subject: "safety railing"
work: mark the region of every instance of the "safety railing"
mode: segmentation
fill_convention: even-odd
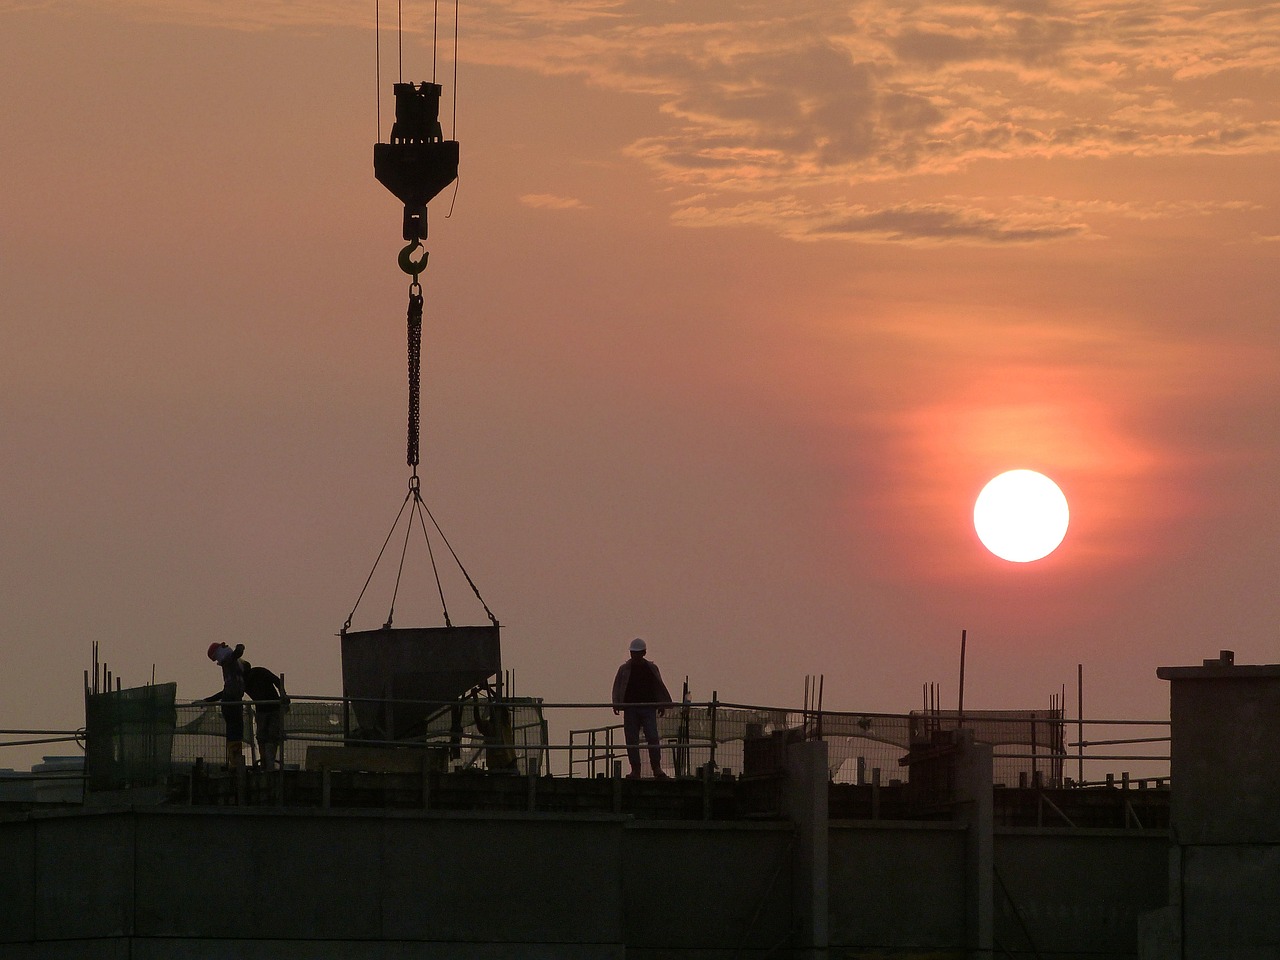
[[[905,714],[791,709],[713,701],[707,703],[671,705],[658,723],[664,752],[672,755],[676,774],[697,774],[705,764],[718,771],[743,771],[748,753],[763,740],[821,739],[827,741],[830,780],[844,784],[890,783],[907,779],[906,762],[913,744],[923,744],[938,732],[972,729],[975,739],[993,747],[993,781],[1000,786],[1072,787],[1124,783],[1164,785],[1169,779],[1168,720],[1085,720],[1065,718],[1055,711],[971,711],[963,716],[924,711]],[[569,775],[610,775],[627,757],[621,722],[570,730]],[[1120,737],[1107,735],[1134,726],[1164,732],[1162,736]],[[1098,730],[1090,740],[1079,732]],[[1129,751],[1096,748],[1131,747]],[[641,762],[647,745],[640,742]]]
[[[28,758],[35,747],[47,748],[59,745],[73,745],[83,749],[84,730],[22,729],[0,729],[0,748],[12,748],[8,750],[0,749],[0,783],[0,801],[34,803],[79,803],[83,797],[85,778],[82,755],[64,756],[43,756],[43,762],[32,764],[30,770],[8,767],[9,763],[18,762],[17,758]]]
[[[429,701],[382,698],[327,698],[291,695],[283,720],[283,757],[285,766],[305,767],[308,748],[349,745],[427,750],[443,769],[486,769],[537,775],[542,771],[548,747],[546,725],[539,702],[525,698],[497,700]],[[225,763],[226,728],[221,701],[176,703],[172,763],[180,765]],[[276,701],[240,702],[239,708],[243,713],[247,763],[257,764],[262,708],[278,706]],[[395,708],[403,726],[405,715],[414,718],[412,727],[390,732],[367,720],[388,708]]]
[[[582,731],[571,731],[568,742],[552,740],[552,722],[596,711],[611,710],[611,705],[594,702],[551,703],[525,698],[435,701],[383,698],[328,698],[292,696],[284,721],[284,765],[304,767],[309,747],[344,745],[426,750],[437,769],[502,771],[528,775],[583,775],[583,762],[594,762],[598,772],[604,756],[625,755],[621,737],[605,726],[598,744],[589,747]],[[741,747],[735,747],[733,729],[725,730],[726,720],[741,719],[724,705],[692,704],[670,709],[659,722],[663,741],[658,745],[667,771],[686,776],[708,760],[716,767],[718,757],[724,754],[740,769]],[[226,730],[221,701],[176,703],[172,762],[180,766],[226,762]],[[245,755],[250,766],[258,761],[256,711],[262,706],[243,700]],[[393,713],[401,728],[389,733],[378,718],[390,719]],[[712,727],[720,723],[722,736],[709,735],[707,716]]]
[[[971,711],[960,717],[924,711],[904,714],[796,709],[713,701],[667,705],[658,725],[663,770],[677,776],[738,774],[749,766],[775,762],[783,744],[800,739],[824,739],[828,745],[830,780],[840,783],[889,783],[909,777],[903,762],[912,748],[940,732],[967,727],[993,748],[994,780],[999,785],[1092,786],[1111,783],[1162,784],[1169,778],[1168,720],[1079,720],[1043,711],[1005,713]],[[424,749],[437,769],[502,771],[529,776],[609,777],[628,760],[622,722],[613,715],[613,704],[594,702],[548,702],[526,698],[432,701],[293,696],[284,721],[284,766],[304,768],[310,747],[353,745]],[[163,767],[226,763],[226,730],[220,702],[178,702],[159,726],[127,722],[99,735],[116,738],[111,757],[140,757]],[[0,730],[0,747],[75,743],[83,747],[83,730]],[[244,701],[246,760],[256,763],[258,711],[269,704]],[[415,719],[416,729],[383,730],[369,720],[392,708]],[[648,772],[647,742],[639,744],[643,769]]]

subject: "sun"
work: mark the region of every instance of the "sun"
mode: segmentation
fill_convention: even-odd
[[[988,482],[979,495],[974,507],[974,526],[979,539],[990,552],[1007,561],[1023,563],[1039,560],[1049,555],[1063,542],[1069,523],[1069,510],[1066,497],[1056,483],[1043,474],[1025,469],[1016,469],[1001,474]]]

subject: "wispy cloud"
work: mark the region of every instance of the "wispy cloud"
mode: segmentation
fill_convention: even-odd
[[[124,17],[141,21],[178,24],[241,31],[263,31],[277,29],[312,29],[322,27],[373,27],[374,17],[366,4],[342,0],[259,0],[255,3],[244,0],[95,0],[53,0],[44,6],[63,8],[72,13],[77,6],[91,7],[95,11],[112,11]],[[21,0],[0,0],[0,13],[37,4]],[[394,25],[395,6],[388,0],[383,11],[383,23]]]
[[[1280,69],[1280,3],[1251,0],[1191,0],[1171,6],[1139,0],[793,0],[784,6],[755,0],[473,0],[463,6],[462,58],[553,75],[577,75],[593,85],[655,97],[655,132],[626,147],[665,185],[704,197],[696,217],[687,203],[676,209],[679,223],[727,222],[780,204],[742,205],[741,195],[782,196],[912,179],[928,197],[932,178],[968,171],[978,163],[1249,155],[1280,151],[1280,102],[1272,95]],[[832,220],[826,229],[798,231],[789,219],[776,224],[787,235],[912,239],[922,234],[988,242],[1090,234],[1084,224],[1012,223],[937,207],[898,205]],[[254,0],[108,0],[126,15],[254,30],[321,25],[373,26],[370,10],[348,0]]]
[[[549,194],[525,194],[519,198],[519,202],[528,207],[538,209],[566,210],[571,209],[585,209],[585,204],[577,198],[565,197]]]
[[[944,243],[955,242],[997,244],[1038,242],[1088,234],[1087,224],[1047,215],[999,214],[969,206],[941,203],[907,203],[877,208],[861,205],[847,205],[839,209],[808,208],[791,200],[755,201],[720,207],[689,205],[675,212],[675,222],[692,227],[750,225],[771,227],[796,240],[838,239],[901,243]]]
[[[786,10],[761,2],[567,4],[547,2],[548,21],[528,16],[539,0],[524,0],[521,29],[489,36],[477,52],[543,72],[579,74],[594,84],[656,97],[668,128],[626,148],[664,183],[699,194],[699,202],[679,205],[674,218],[682,224],[767,223],[796,240],[835,236],[894,241],[1019,242],[1094,235],[1083,219],[1061,222],[1030,209],[1002,216],[942,204],[895,204],[876,209],[857,207],[820,223],[794,213],[789,196],[911,179],[927,197],[933,177],[964,172],[979,163],[1255,155],[1280,151],[1280,109],[1268,94],[1280,70],[1280,5],[1200,1],[1168,7],[1132,0],[1007,0],[995,3],[795,0]],[[490,0],[491,20],[502,23],[507,4]],[[757,194],[768,199],[744,204],[735,194]],[[1144,216],[1169,215],[1148,207]]]
[[[1099,239],[1099,234],[1089,225],[1090,217],[1150,220],[1212,215],[1227,210],[1253,209],[1248,203],[1065,201],[1053,197],[971,198],[950,197],[938,202],[913,202],[879,206],[844,203],[808,203],[793,196],[716,205],[706,193],[681,206],[674,214],[675,222],[690,227],[754,226],[772,229],[795,241],[838,239],[888,243],[931,244],[956,243],[994,245],[1025,244],[1067,239]]]

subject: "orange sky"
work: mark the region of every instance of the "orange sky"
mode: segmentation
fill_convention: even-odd
[[[954,706],[959,630],[968,629],[967,706],[1045,706],[1084,662],[1089,714],[1163,717],[1168,693],[1153,671],[1235,648],[1239,662],[1275,662],[1278,620],[1280,373],[1278,193],[1280,5],[1017,0],[993,3],[489,0],[461,5],[456,115],[443,121],[462,143],[460,190],[432,203],[424,380],[423,482],[428,502],[499,619],[521,693],[557,700],[601,700],[629,638],[641,634],[669,678],[689,676],[695,697],[798,705],[806,673],[823,674],[829,708],[907,711],[932,680]],[[401,211],[371,175],[375,122],[373,5],[332,0],[0,0],[0,306],[5,347],[0,353],[0,620],[6,632],[3,726],[78,725],[81,680],[93,640],[126,683],[171,678],[191,698],[218,686],[202,651],[215,638],[248,643],[251,659],[285,671],[295,692],[340,692],[336,638],[404,493],[404,278],[396,267]],[[1040,563],[1013,566],[986,553],[971,530],[972,501],[988,478],[1015,466],[1049,473],[1070,499],[1073,524],[1061,549]],[[430,74],[430,4],[405,1],[404,78]],[[397,624],[440,622],[425,570],[397,606]],[[383,93],[397,74],[393,6],[385,2]],[[438,70],[453,101],[451,4]],[[355,627],[380,625],[387,594],[362,604]],[[477,619],[463,590],[453,620]]]

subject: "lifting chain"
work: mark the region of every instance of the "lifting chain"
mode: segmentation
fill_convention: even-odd
[[[407,464],[414,469],[414,477],[419,462],[420,412],[420,370],[423,302],[422,289],[416,275],[410,285],[407,314],[408,340],[408,417]]]
[[[417,476],[416,468],[419,464],[420,413],[420,368],[423,298],[419,276],[426,266],[429,254],[423,247],[421,239],[415,238],[399,252],[398,261],[401,270],[412,278],[409,288],[409,301],[407,314],[408,326],[408,422],[407,463],[413,470],[413,478]],[[414,254],[421,249],[421,259],[414,260]]]

